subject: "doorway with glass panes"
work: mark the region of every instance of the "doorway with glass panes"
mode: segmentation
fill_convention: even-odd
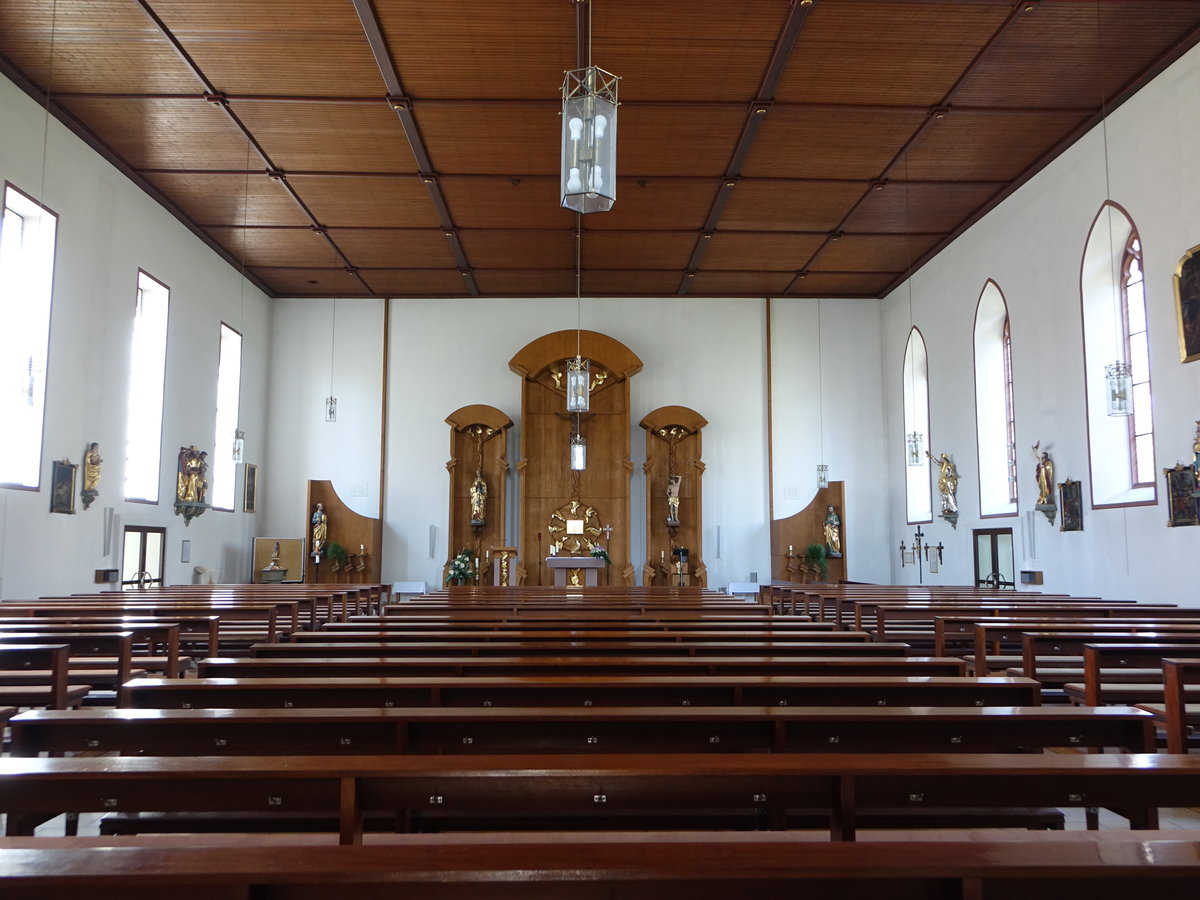
[[[121,578],[122,591],[136,590],[163,584],[166,528],[162,527],[126,525],[123,531],[123,544]]]
[[[1015,570],[1013,548],[1013,530],[1009,527],[995,529],[973,529],[975,583],[977,587],[985,587],[1015,589]]]

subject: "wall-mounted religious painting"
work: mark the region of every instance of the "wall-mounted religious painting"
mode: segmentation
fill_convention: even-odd
[[[77,466],[66,459],[52,462],[52,473],[50,499],[50,512],[54,513],[75,514],[75,504],[74,500]]]
[[[247,463],[244,467],[244,479],[243,512],[252,513],[256,511],[257,499],[257,465]]]
[[[1192,465],[1178,464],[1172,468],[1164,468],[1168,497],[1168,525],[1172,527],[1199,525],[1200,521],[1197,508],[1200,503],[1196,496],[1196,471]]]
[[[1200,359],[1200,245],[1188,251],[1179,262],[1174,279],[1181,358],[1184,363]]]
[[[1060,531],[1066,532],[1073,531],[1083,531],[1081,482],[1068,479],[1064,482],[1059,484],[1060,502],[1062,518],[1061,517]]]

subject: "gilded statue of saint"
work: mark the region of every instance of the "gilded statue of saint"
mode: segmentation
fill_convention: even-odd
[[[841,525],[840,518],[832,505],[829,505],[823,523],[823,532],[828,556],[841,557]]]
[[[470,525],[475,526],[483,526],[486,522],[486,507],[488,491],[487,485],[478,468],[470,488]]]
[[[200,451],[194,446],[181,448],[179,456],[179,468],[177,478],[177,501],[201,504],[205,502],[207,487],[206,473],[208,468],[206,451]]]
[[[91,504],[98,496],[98,485],[101,473],[100,466],[103,461],[99,452],[99,446],[97,442],[91,442],[83,455],[83,478],[81,496],[85,510],[89,508]]]
[[[938,457],[934,457],[926,450],[926,456],[939,467],[938,488],[941,496],[942,514],[944,515],[957,513],[957,504],[956,497],[958,482],[958,476],[954,461],[944,452]]]
[[[1037,502],[1037,506],[1048,505],[1053,505],[1053,491],[1054,467],[1047,451],[1040,450],[1040,440],[1032,448],[1036,464],[1035,474],[1039,493]]]
[[[311,518],[311,545],[313,554],[320,554],[327,541],[328,518],[322,503],[318,503],[316,509]]]

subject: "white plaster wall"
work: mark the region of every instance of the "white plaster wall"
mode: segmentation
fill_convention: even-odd
[[[263,449],[269,314],[265,297],[150,198],[54,120],[9,81],[0,78],[0,176],[47,205],[59,215],[40,491],[0,490],[0,599],[22,599],[44,594],[94,590],[93,569],[118,566],[120,540],[112,542],[116,554],[106,557],[103,546],[105,507],[112,507],[117,523],[167,527],[166,581],[189,581],[195,563],[219,569],[224,580],[245,580],[255,515],[209,512],[186,527],[172,511],[174,468],[179,446],[192,443],[213,453],[217,356],[221,320],[244,333],[241,420],[247,433],[246,460],[257,461]],[[171,287],[160,504],[127,504],[122,498],[128,355],[138,267]],[[49,514],[48,486],[51,460],[66,458],[77,464],[87,443],[98,440],[104,460],[98,498],[86,512],[78,500],[75,516]],[[191,540],[191,564],[180,563],[181,540]],[[43,131],[47,134],[43,175]]]
[[[880,355],[881,305],[875,300],[829,300],[779,299],[772,300],[772,416],[775,519],[791,516],[811,503],[816,490],[816,467],[822,460],[829,465],[829,480],[845,482],[845,509],[841,510],[845,532],[847,573],[849,580],[880,581],[890,577],[886,544],[889,537],[888,519],[880,505],[888,493],[882,387],[883,373]]]
[[[696,409],[710,422],[704,433],[704,556],[713,586],[746,579],[751,571],[768,572],[765,433],[764,305],[761,301],[681,299],[584,299],[579,320],[574,299],[494,299],[393,301],[389,455],[384,577],[437,583],[446,551],[449,431],[443,418],[464,404],[483,403],[499,408],[516,421],[510,452],[509,496],[516,495],[520,416],[520,379],[508,369],[508,361],[527,343],[547,333],[576,327],[603,332],[628,345],[642,360],[645,368],[631,379],[631,508],[633,563],[639,570],[644,557],[645,480],[640,466],[645,457],[645,433],[637,424],[645,414],[663,405],[678,404]],[[436,529],[434,556],[429,553],[429,526]],[[721,527],[719,558],[716,528]]]
[[[260,491],[265,490],[265,510],[260,537],[305,538],[311,510],[306,510],[307,480],[330,480],[342,501],[360,515],[379,517],[380,443],[384,346],[384,301],[366,299],[312,300],[276,300],[272,301],[272,313],[269,430],[271,437],[260,479]],[[332,390],[338,401],[336,422],[325,422],[325,399]]]
[[[1044,570],[1044,590],[1200,605],[1192,562],[1200,548],[1200,528],[1169,528],[1161,473],[1157,506],[1090,510],[1079,282],[1081,259],[1089,228],[1106,197],[1104,138],[1099,126],[962,236],[912,278],[913,319],[927,338],[930,359],[931,451],[953,453],[958,465],[960,518],[956,532],[939,519],[925,529],[930,538],[947,544],[945,568],[927,582],[969,584],[972,577],[971,528],[1014,526],[1018,569]],[[1112,199],[1127,209],[1141,235],[1145,261],[1158,470],[1188,458],[1200,407],[1200,365],[1179,363],[1172,275],[1182,253],[1200,242],[1200,175],[1194,147],[1200,146],[1200,49],[1194,49],[1109,117],[1106,131]],[[1012,330],[1021,517],[979,520],[970,350],[975,301],[988,277],[995,279],[1008,301]],[[900,389],[897,373],[909,324],[908,288],[903,285],[885,300],[883,331],[892,545],[911,540],[912,529],[903,525]],[[1040,440],[1054,458],[1056,482],[1068,477],[1084,481],[1084,532],[1062,533],[1031,509],[1036,497],[1031,446]],[[913,568],[900,569],[896,554],[890,578],[903,583],[917,580]]]

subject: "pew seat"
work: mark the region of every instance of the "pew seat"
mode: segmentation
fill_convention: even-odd
[[[1083,896],[1096,900],[1149,896],[1169,900],[1193,897],[1200,870],[1194,844],[1153,833],[1153,839],[1113,841],[1100,854],[1092,844],[1071,840],[951,842],[892,841],[814,845],[791,833],[565,834],[546,832],[520,835],[406,835],[379,845],[349,847],[242,843],[234,847],[165,845],[101,847],[0,847],[0,889],[9,900],[114,900],[134,893],[170,895],[174,900],[264,897],[310,898],[336,896],[345,900],[413,896],[431,900],[619,897],[628,900],[709,900],[748,896],[763,900],[791,900],[802,895],[835,900],[944,900],[948,897],[1019,897],[1030,900]]]

